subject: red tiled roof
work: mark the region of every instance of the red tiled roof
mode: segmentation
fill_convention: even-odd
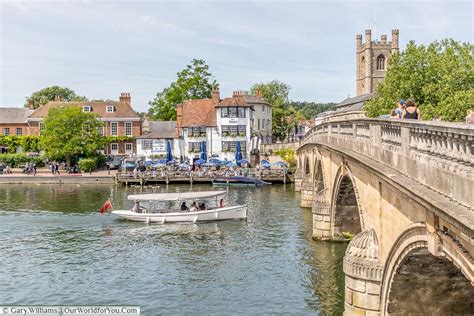
[[[97,115],[102,118],[139,118],[139,115],[133,110],[129,104],[125,102],[109,101],[76,102],[50,101],[33,112],[30,116],[30,118],[43,118],[47,116],[50,109],[53,108],[57,108],[63,106],[77,106],[81,107],[86,106],[91,106],[91,112]],[[115,106],[115,112],[106,112],[107,106]]]
[[[217,126],[216,119],[216,114],[214,106],[216,100],[210,99],[200,99],[196,100],[187,100],[177,106],[182,108],[178,112],[177,124],[179,128],[187,127],[202,127],[204,126],[213,127]]]
[[[224,107],[235,106],[252,107],[253,104],[264,104],[268,106],[272,106],[272,105],[268,103],[260,97],[251,95],[240,95],[236,96],[225,98],[215,105],[215,107]]]

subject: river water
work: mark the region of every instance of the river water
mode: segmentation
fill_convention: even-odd
[[[213,190],[209,185],[174,185],[151,188],[131,188],[84,185],[9,185],[0,187],[0,304],[140,305],[143,315],[178,314],[242,315],[269,314],[294,315],[341,314],[343,309],[344,277],[342,271],[342,261],[346,244],[314,242],[311,238],[311,212],[298,206],[299,197],[292,185],[276,185],[259,188],[230,188],[228,196],[231,203],[248,204],[248,221],[226,221],[202,224],[166,225],[137,223],[119,220],[110,215],[99,215],[97,211],[105,200],[111,196],[115,208],[128,208],[127,195],[138,192],[147,193],[198,190]]]

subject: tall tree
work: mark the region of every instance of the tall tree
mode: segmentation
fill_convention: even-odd
[[[294,125],[295,121],[302,117],[298,110],[291,106],[288,98],[291,87],[286,83],[274,80],[267,83],[259,83],[255,84],[250,88],[250,92],[255,95],[258,90],[261,90],[263,99],[272,105],[272,133],[273,137],[283,141],[287,138],[289,132]]]
[[[187,65],[185,69],[177,73],[177,80],[171,83],[170,86],[157,93],[155,99],[149,102],[150,107],[148,113],[152,119],[167,120],[176,120],[176,105],[186,100],[195,99],[210,98],[212,90],[218,87],[218,83],[212,77],[212,75],[209,71],[209,67],[204,60],[193,59],[189,65]]]
[[[26,108],[29,104],[30,99],[31,100],[35,109],[48,102],[53,101],[56,97],[60,97],[62,101],[87,101],[86,97],[78,95],[72,90],[68,88],[64,87],[55,86],[51,86],[42,89],[33,93],[29,98],[28,96],[25,105]]]
[[[364,106],[371,117],[389,113],[391,109],[395,108],[397,100],[412,97],[420,108],[423,119],[430,119],[437,117],[446,121],[463,121],[467,110],[474,108],[474,45],[469,43],[462,43],[451,40],[444,40],[440,42],[433,42],[427,46],[421,45],[416,45],[413,41],[408,44],[405,50],[392,56],[389,61],[389,67],[384,82],[378,85],[375,97]]]
[[[48,156],[54,159],[65,159],[69,164],[80,155],[85,156],[91,156],[95,155],[97,150],[101,148],[104,144],[104,137],[99,134],[99,127],[103,127],[103,123],[98,120],[95,114],[83,112],[81,108],[76,106],[67,106],[59,108],[50,108],[48,116],[44,119],[45,128],[41,135],[41,146],[45,151]]]

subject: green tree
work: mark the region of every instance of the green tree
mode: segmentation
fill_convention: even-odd
[[[56,97],[60,97],[62,101],[87,101],[86,97],[78,95],[72,90],[68,88],[56,86],[50,86],[52,87],[47,87],[35,92],[29,97],[28,96],[24,107],[28,107],[30,99],[32,101],[35,109],[45,104],[50,101],[53,101]]]
[[[263,99],[272,105],[272,134],[274,138],[277,138],[283,141],[287,138],[288,134],[293,127],[296,121],[303,117],[301,113],[294,107],[290,105],[289,96],[289,92],[291,88],[288,84],[275,80],[274,80],[267,83],[258,83],[252,86],[250,89],[251,94],[255,94],[259,89],[262,93]]]
[[[76,106],[67,106],[59,108],[51,108],[47,116],[44,121],[45,129],[42,133],[41,138],[41,146],[45,151],[48,157],[56,159],[65,159],[69,164],[80,156],[90,157],[96,155],[97,150],[103,147],[104,141],[104,137],[99,134],[99,127],[103,126],[102,122],[98,121],[95,114],[83,112],[81,108]]]
[[[155,99],[149,102],[150,107],[148,113],[152,119],[167,120],[176,120],[176,105],[186,100],[197,99],[210,98],[212,90],[219,87],[216,80],[212,79],[212,75],[209,71],[209,67],[204,60],[193,59],[189,65],[187,65],[185,69],[177,73],[177,80],[171,83],[170,86],[157,93]]]
[[[428,120],[437,117],[445,121],[464,121],[467,109],[474,109],[474,45],[467,43],[462,43],[451,40],[444,40],[440,42],[433,42],[427,46],[421,45],[416,45],[413,41],[408,44],[405,50],[392,56],[389,61],[389,66],[386,77],[383,83],[378,85],[375,97],[364,105],[370,117],[390,113],[391,109],[395,108],[397,100],[412,97],[420,108],[423,118]]]

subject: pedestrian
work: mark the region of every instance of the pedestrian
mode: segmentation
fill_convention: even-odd
[[[468,110],[467,113],[466,120],[466,124],[474,124],[474,110]]]
[[[52,175],[55,175],[55,164],[56,163],[52,162],[50,163],[50,167]]]
[[[405,108],[405,104],[406,104],[405,100],[401,99],[398,101],[397,108],[395,110],[396,115],[401,119],[403,115],[403,112]],[[391,118],[393,118],[392,116]]]
[[[393,109],[395,110],[391,110],[390,117],[388,118],[393,119],[399,119],[400,117],[397,112],[397,109]]]
[[[58,175],[60,175],[59,168],[59,164],[57,163],[55,163],[55,170]]]
[[[35,176],[37,172],[37,167],[35,163],[33,163],[32,167],[33,171],[33,175]]]
[[[421,120],[421,114],[420,110],[416,105],[413,99],[411,98],[409,98],[406,102],[405,110],[404,110],[402,118],[404,119],[408,119]]]

